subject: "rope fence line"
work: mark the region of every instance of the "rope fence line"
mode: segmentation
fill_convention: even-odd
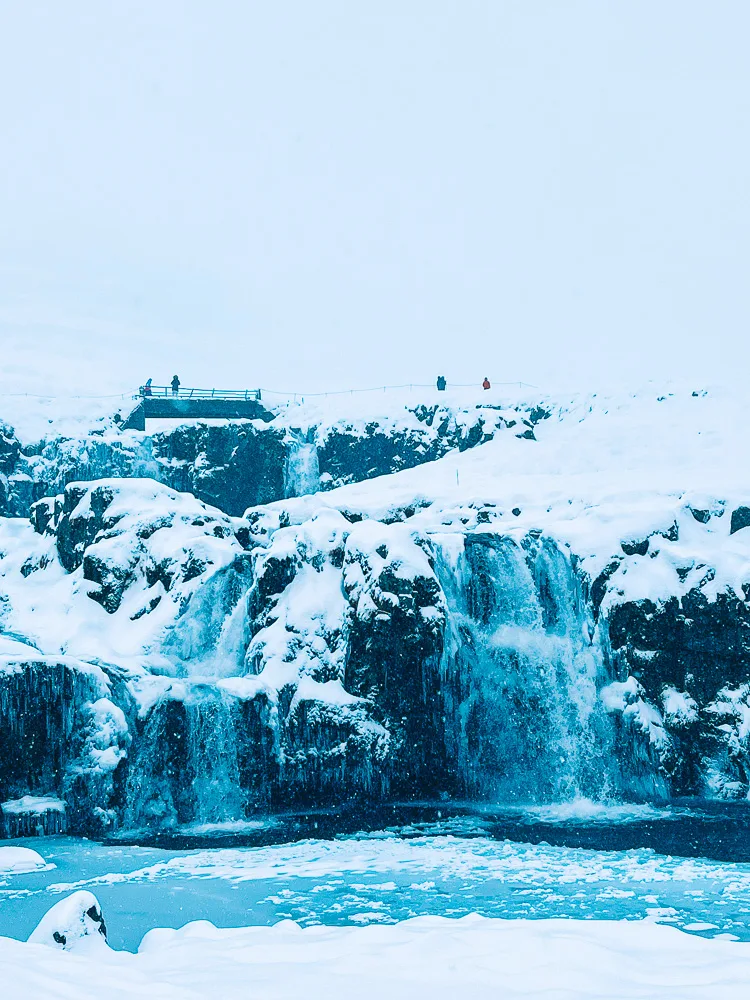
[[[319,392],[282,391],[260,388],[260,393],[293,399],[309,397],[313,398],[379,392],[396,389],[435,389],[435,383],[410,383],[408,384],[379,386],[370,388],[357,388]],[[31,393],[8,393],[0,392],[0,398],[29,398],[49,400],[70,399],[109,399],[130,400],[141,396],[140,390],[136,389],[122,393],[102,394],[81,394],[59,395]],[[521,381],[497,382],[492,381],[492,386],[516,386],[520,388],[528,388],[539,389],[536,385]],[[480,388],[482,383],[447,383],[447,389],[456,388]],[[189,390],[179,391],[179,397],[188,398]],[[247,390],[229,391],[233,395],[241,395]],[[221,389],[214,392],[222,393]]]
[[[287,392],[262,388],[261,392],[265,394],[287,397],[323,397],[339,395],[352,395],[356,393],[378,392],[390,389],[414,389],[418,388],[435,389],[436,385],[432,383],[413,383],[397,385],[388,385],[369,388],[360,388],[307,393],[303,392]],[[538,389],[538,386],[521,381],[498,382],[492,381],[492,386],[514,386]],[[481,383],[449,383],[445,386],[447,390],[454,388],[481,388]]]

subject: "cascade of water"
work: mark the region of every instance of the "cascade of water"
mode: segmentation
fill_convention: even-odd
[[[284,472],[284,483],[285,497],[293,497],[316,493],[320,490],[320,475],[318,450],[314,440],[308,440],[308,435],[304,435],[300,432],[290,432],[287,442],[287,453]]]
[[[246,627],[246,596],[252,582],[251,560],[244,556],[238,556],[230,565],[215,573],[193,594],[185,611],[171,628],[163,641],[162,649],[173,662],[178,675],[199,679],[228,677],[241,673],[247,644]]]
[[[466,536],[463,552],[444,551],[438,541],[436,567],[451,610],[441,670],[448,744],[454,757],[465,794],[507,802],[562,801],[582,795],[598,799],[612,791],[611,724],[597,696],[603,661],[598,647],[590,643],[591,622],[568,559],[549,541],[526,538],[523,547],[508,536],[481,534]]]
[[[231,712],[223,692],[213,687],[207,687],[200,697],[186,702],[188,737],[187,750],[194,776],[192,786],[195,798],[195,819],[202,823],[217,823],[241,818],[243,813],[235,729]]]
[[[221,689],[211,684],[188,685],[184,699],[164,698],[153,707],[146,723],[137,754],[131,765],[126,790],[125,826],[133,828],[148,826],[168,827],[186,823],[212,823],[241,818],[244,813],[237,753],[237,738],[230,704]]]

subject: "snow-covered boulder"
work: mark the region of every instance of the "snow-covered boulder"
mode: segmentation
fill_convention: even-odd
[[[56,904],[46,913],[28,939],[30,943],[41,944],[67,951],[76,950],[86,950],[106,946],[107,938],[107,931],[101,907],[96,897],[90,891],[79,890]]]
[[[24,874],[29,872],[43,870],[49,867],[42,856],[35,851],[27,848],[8,846],[0,846],[0,875]]]

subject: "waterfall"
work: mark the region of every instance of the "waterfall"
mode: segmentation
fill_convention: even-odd
[[[187,823],[216,823],[242,818],[244,810],[240,782],[236,733],[231,708],[231,699],[214,684],[185,684],[183,698],[165,696],[152,709],[146,721],[138,752],[131,766],[126,789],[125,826],[131,828],[154,826],[168,828]]]
[[[192,786],[195,797],[195,817],[201,823],[216,823],[239,819],[243,816],[235,728],[226,697],[221,690],[214,687],[206,687],[199,698],[186,702],[188,737],[187,751],[194,776]]]
[[[287,440],[287,450],[284,474],[284,484],[285,498],[317,493],[320,489],[320,475],[318,453],[312,432],[303,433],[299,431],[290,430]]]
[[[561,801],[583,796],[600,799],[614,791],[611,723],[597,695],[604,669],[601,650],[589,640],[594,628],[569,561],[550,541],[527,536],[521,545],[511,537],[480,533],[466,536],[463,549],[456,551],[455,540],[436,541],[436,568],[449,604],[449,625],[440,669],[449,756],[454,758],[465,795],[508,803]]]
[[[235,557],[232,563],[213,574],[192,596],[184,612],[168,630],[162,644],[163,651],[174,664],[176,674],[194,679],[217,679],[236,675],[242,672],[247,643],[246,628],[246,596],[252,582],[252,567],[250,558],[245,554]]]

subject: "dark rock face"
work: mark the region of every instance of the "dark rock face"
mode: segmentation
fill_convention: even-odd
[[[750,679],[750,611],[744,602],[727,594],[719,594],[716,601],[710,602],[700,590],[694,590],[680,600],[673,598],[658,606],[650,601],[624,604],[614,608],[609,617],[609,635],[613,650],[621,652],[628,664],[629,672],[642,683],[649,697],[656,699],[664,686],[673,686],[679,690],[687,690],[701,705],[709,702],[724,685],[739,685]]]
[[[198,775],[188,752],[189,738],[187,713],[184,702],[167,698],[153,708],[144,724],[137,723],[134,749],[129,764],[125,798],[128,805],[126,824],[135,828],[143,826],[162,826],[190,822],[196,815],[193,783]]]
[[[0,513],[26,517],[32,505],[43,497],[62,493],[69,483],[115,478],[152,478],[180,491],[193,493],[196,497],[233,515],[240,515],[247,507],[284,498],[285,430],[247,422],[218,425],[197,424],[176,426],[175,431],[148,436],[139,434],[93,433],[82,439],[55,439],[21,450],[18,442],[12,439],[5,450],[0,439]]]
[[[249,644],[246,657],[246,667],[257,675],[280,653],[279,644],[287,646],[282,661],[291,664],[298,660],[304,664],[301,676],[282,687],[272,709],[277,723],[274,744],[275,779],[269,797],[277,803],[331,803],[351,798],[381,797],[387,791],[392,767],[389,731],[380,724],[378,711],[360,697],[355,683],[351,688],[345,683],[346,661],[351,659],[357,617],[356,598],[342,589],[345,562],[356,557],[346,549],[350,523],[340,514],[329,512],[328,526],[319,537],[300,538],[294,546],[286,546],[285,532],[294,534],[295,529],[281,529],[278,547],[272,546],[260,556],[248,598]],[[313,596],[320,583],[325,589],[309,620],[296,621],[285,603],[287,589],[301,585]],[[327,590],[335,579],[339,596]],[[253,527],[257,534],[263,534],[263,526],[257,523]]]
[[[105,515],[114,498],[115,492],[111,487],[98,486],[90,490],[85,484],[75,484],[67,487],[63,495],[54,501],[54,523],[58,553],[62,564],[68,573],[83,565],[85,550],[93,544],[100,532],[113,530],[119,518]],[[41,503],[41,509],[38,515],[32,509],[32,521],[49,527],[49,500],[45,498]],[[80,502],[88,496],[89,502],[84,509],[77,511]]]
[[[649,539],[625,541],[621,542],[622,552],[629,556],[636,555],[645,555],[648,553],[649,545]]]
[[[437,579],[431,575],[399,576],[388,563],[379,571],[365,558],[359,557],[371,603],[366,614],[353,614],[347,650],[344,684],[346,690],[364,699],[374,717],[388,729],[393,743],[388,768],[392,795],[408,797],[437,794],[446,788],[446,752],[439,670],[445,624],[444,600]],[[359,598],[352,587],[348,595],[353,605]]]
[[[403,431],[394,433],[374,423],[367,425],[364,434],[360,434],[350,427],[332,428],[318,449],[319,466],[322,482],[327,489],[372,478],[415,466],[438,458],[449,449],[444,440],[425,433]]]
[[[237,698],[210,691],[190,691],[186,699],[168,697],[156,704],[143,722],[136,723],[133,752],[127,770],[124,819],[127,826],[165,828],[197,821],[219,822],[247,813],[297,806],[330,805],[355,797],[379,798],[387,786],[376,764],[388,765],[385,753],[379,760],[377,748],[378,734],[372,730],[365,707],[337,706],[297,695],[290,687],[275,704],[263,690],[252,697]]]
[[[50,790],[61,788],[64,774],[71,759],[73,736],[78,722],[77,711],[82,703],[95,700],[100,692],[97,684],[87,675],[70,669],[63,664],[34,663],[33,658],[29,665],[0,673],[0,800],[16,799],[26,794],[48,794]]]
[[[388,792],[391,767],[383,734],[371,725],[371,713],[366,706],[339,706],[327,704],[314,698],[297,700],[287,716],[282,745],[282,763],[279,770],[278,783],[272,795],[272,801],[279,804],[304,805],[311,803],[330,805],[354,798],[378,801]]]
[[[12,428],[0,420],[0,516],[4,515],[11,509],[11,499],[13,492],[13,483],[9,480],[15,469],[20,452],[20,443],[16,438]]]
[[[730,535],[750,525],[750,507],[744,506],[740,506],[733,511],[731,516]]]
[[[271,425],[259,427],[249,422],[215,426],[205,425],[180,426],[170,433],[155,434],[152,438],[153,455],[159,469],[158,478],[175,489],[192,493],[198,498],[232,515],[240,515],[249,507],[274,501],[284,497],[285,430]]]
[[[721,593],[711,602],[698,588],[679,599],[675,597],[658,605],[650,601],[623,604],[612,609],[607,626],[613,653],[621,670],[636,678],[644,689],[644,698],[662,714],[666,737],[661,763],[672,795],[746,795],[750,788],[750,746],[741,725],[742,710],[750,690],[750,612],[746,602],[729,593]],[[669,692],[677,692],[690,711],[669,712]]]
[[[0,421],[0,472],[8,476],[13,472],[20,453],[21,448],[20,443],[15,436],[13,429],[6,424]]]

